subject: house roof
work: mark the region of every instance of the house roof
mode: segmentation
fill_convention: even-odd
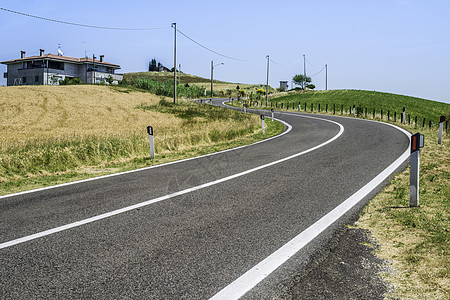
[[[3,64],[7,64],[5,65],[28,61],[46,59],[50,60],[61,61],[65,61],[69,62],[82,64],[83,63],[93,63],[93,59],[91,58],[77,58],[65,56],[61,56],[49,53],[41,56],[33,56],[6,61],[0,62]],[[116,69],[120,69],[120,65],[118,65],[106,62],[100,62],[100,61],[96,59],[95,64],[103,65],[111,67]]]

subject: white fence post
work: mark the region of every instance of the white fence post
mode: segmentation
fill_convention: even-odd
[[[147,126],[147,132],[149,135],[149,142],[150,154],[150,158],[154,158],[155,156],[155,150],[154,143],[153,130],[152,126]]]

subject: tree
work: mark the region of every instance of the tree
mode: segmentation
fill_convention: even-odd
[[[297,74],[293,77],[293,82],[294,80],[295,84],[300,85],[301,89],[303,89],[304,91],[306,83],[311,83],[311,77],[305,76],[301,74]]]
[[[316,86],[313,84],[310,84],[306,85],[306,89],[307,88],[312,90],[315,89]]]
[[[156,59],[152,59],[150,63],[149,64],[149,71],[157,71],[157,64]]]

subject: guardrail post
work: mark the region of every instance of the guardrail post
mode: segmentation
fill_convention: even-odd
[[[424,145],[424,137],[421,133],[417,133],[411,136],[411,143],[410,150],[411,148],[410,165],[410,207],[415,207],[419,206],[419,179],[420,157],[420,150]]]
[[[264,136],[265,133],[265,127],[264,120],[264,116],[265,115],[261,114],[262,128],[262,132]]]
[[[149,142],[150,154],[150,158],[154,158],[155,156],[155,150],[154,143],[153,130],[152,126],[147,126],[147,132],[149,136]]]
[[[445,116],[441,116],[440,119],[439,125],[439,129],[438,144],[441,144],[443,131],[443,125],[445,120]]]

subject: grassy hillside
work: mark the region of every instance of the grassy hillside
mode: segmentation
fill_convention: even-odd
[[[332,112],[333,104],[336,105],[336,113],[340,113],[342,104],[344,108],[344,112],[349,113],[349,108],[354,105],[361,108],[363,113],[367,107],[369,117],[373,112],[374,108],[378,116],[383,109],[383,117],[387,119],[388,110],[392,119],[395,111],[399,120],[403,107],[406,107],[406,112],[410,114],[413,120],[416,115],[421,123],[425,117],[427,123],[430,120],[437,124],[441,115],[445,115],[450,118],[450,104],[406,96],[372,91],[356,90],[331,90],[329,91],[312,91],[296,93],[292,93],[278,97],[274,97],[269,101],[274,102],[284,103],[285,108],[287,102],[292,109],[293,102],[295,107],[298,107],[298,102],[300,102],[303,111],[306,102],[307,113],[311,108],[311,104],[315,105],[313,110],[317,111],[319,103],[321,106],[321,112],[325,112],[326,104],[329,106],[328,110]]]
[[[186,102],[175,105],[158,96],[122,87],[80,85],[78,86],[40,86],[0,87],[0,194],[76,179],[117,171],[124,168],[130,169],[196,155],[255,141],[264,137],[260,133],[260,122],[258,117],[215,107]],[[149,124],[154,127],[156,160],[148,159],[149,152],[146,128]],[[265,137],[283,130],[282,126],[275,125]]]
[[[213,88],[215,96],[221,96],[226,95],[228,90],[232,93],[231,96],[236,96],[236,88],[237,86],[247,94],[251,93],[251,92],[255,93],[257,89],[265,89],[265,85],[261,84],[251,84],[233,83],[215,80],[214,81]],[[164,82],[171,81],[173,84],[173,73],[165,72],[138,72],[134,73],[128,73],[124,74],[124,82],[132,82],[137,80],[141,78],[152,80],[159,82]],[[206,96],[209,97],[210,95],[210,79],[184,73],[181,73],[180,80],[179,90],[180,96],[185,96],[186,92],[184,89],[186,83],[192,86],[192,85],[203,88],[207,90]],[[270,87],[268,87],[270,91],[274,90]],[[222,91],[222,93],[218,92]]]
[[[124,79],[145,78],[160,81],[174,80],[173,79],[174,74],[171,72],[136,72],[132,73],[124,73]],[[188,84],[195,83],[204,83],[205,85],[210,84],[210,79],[205,78],[189,74],[181,73],[180,80],[183,84],[190,83]],[[214,80],[214,83],[223,83],[220,81]],[[177,75],[178,77],[178,72]]]

